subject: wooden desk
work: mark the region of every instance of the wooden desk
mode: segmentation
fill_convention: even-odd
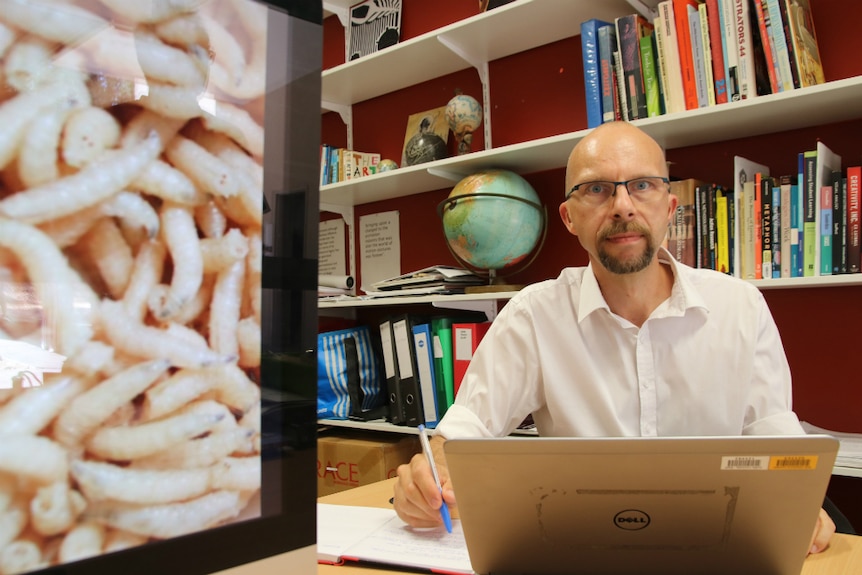
[[[819,554],[809,556],[805,561],[801,575],[859,575],[862,571],[862,537],[836,534],[833,538],[829,549]],[[319,501],[325,503],[363,506],[390,507],[389,500],[392,496],[395,479],[392,479],[322,497]],[[348,565],[337,566],[329,565],[318,565],[318,575],[392,575],[399,572],[395,570]]]

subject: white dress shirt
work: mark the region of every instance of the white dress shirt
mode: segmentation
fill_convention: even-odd
[[[456,399],[436,429],[446,438],[506,436],[531,413],[540,436],[642,436],[803,434],[803,430],[791,406],[791,375],[778,330],[761,292],[749,283],[711,270],[693,269],[676,262],[665,249],[659,254],[660,262],[671,267],[675,279],[670,297],[657,307],[640,328],[610,311],[590,266],[564,269],[558,278],[528,286],[507,303],[478,347],[462,382]]]

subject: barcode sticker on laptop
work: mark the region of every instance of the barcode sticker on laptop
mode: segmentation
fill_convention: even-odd
[[[769,469],[770,460],[770,456],[722,456],[721,470],[765,470]]]
[[[769,469],[786,470],[813,470],[817,468],[818,456],[814,455],[798,455],[796,456],[775,456],[770,459]]]

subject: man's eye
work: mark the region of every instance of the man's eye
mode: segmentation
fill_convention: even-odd
[[[637,180],[629,183],[629,187],[636,191],[646,191],[650,189],[653,185],[647,180]]]
[[[587,186],[587,193],[592,194],[598,195],[603,194],[606,190],[607,186],[601,183],[594,183]]]

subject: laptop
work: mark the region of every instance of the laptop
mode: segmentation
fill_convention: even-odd
[[[443,444],[472,567],[478,575],[671,575],[675,574],[722,575],[799,575],[832,472],[839,442],[826,434],[801,436],[617,438],[516,438],[452,439]]]

